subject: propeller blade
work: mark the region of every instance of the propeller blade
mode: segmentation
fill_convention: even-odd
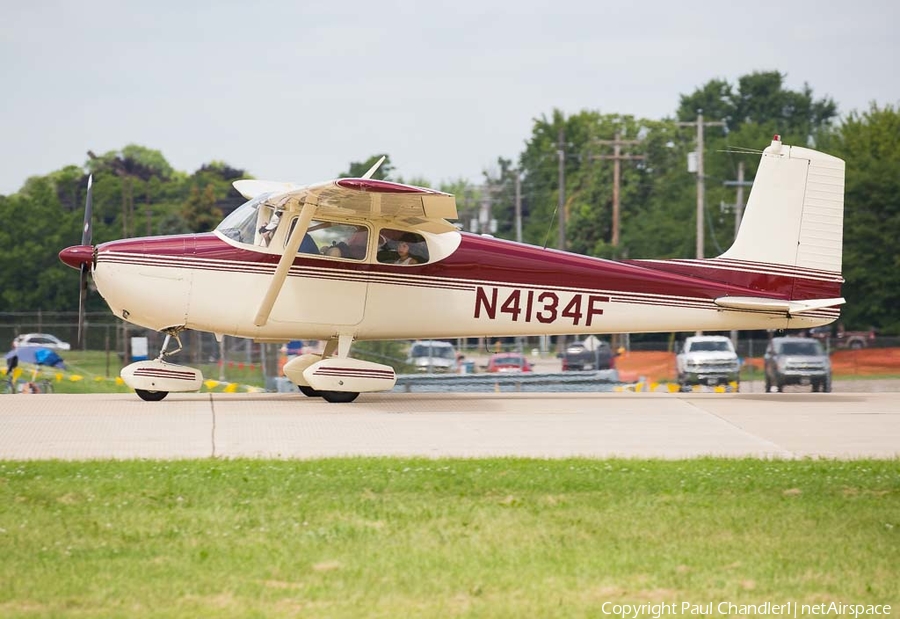
[[[77,338],[78,345],[83,345],[83,338],[86,294],[87,290],[87,280],[89,267],[87,263],[82,262],[80,266],[79,299],[78,327]],[[83,246],[90,246],[92,243],[92,173],[88,179],[87,193],[86,198],[84,220],[81,244]]]
[[[296,224],[288,241],[254,321],[255,325],[261,327],[266,324],[275,302],[280,292],[293,261],[297,254],[301,243],[316,210],[316,205],[312,203],[304,203]]]
[[[383,156],[360,178],[365,179],[370,179],[377,170],[385,160],[387,156]]]
[[[87,264],[82,264],[80,268],[80,287],[79,300],[78,321],[77,342],[80,347],[83,343],[84,320],[85,314],[85,306],[87,287],[87,277],[89,268]]]
[[[92,175],[89,175],[85,208],[83,231],[81,245],[91,245],[92,235]]]

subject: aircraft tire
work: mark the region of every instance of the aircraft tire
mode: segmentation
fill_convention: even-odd
[[[169,392],[165,391],[153,391],[138,389],[136,389],[135,392],[142,400],[155,402],[156,401],[160,401],[166,397]]]
[[[309,386],[303,385],[298,385],[298,389],[299,389],[301,393],[308,397],[323,397],[323,392],[316,390]]]
[[[354,401],[360,393],[356,392],[324,391],[320,391],[319,393],[328,403],[348,403]]]

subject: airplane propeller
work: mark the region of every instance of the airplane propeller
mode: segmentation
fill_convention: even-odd
[[[81,345],[84,321],[87,286],[87,279],[89,268],[88,263],[82,262],[80,266],[80,284],[78,324],[78,334],[77,341]],[[89,175],[85,207],[84,220],[81,243],[82,246],[92,246],[92,175]]]
[[[94,260],[94,252],[92,244],[92,175],[90,175],[88,181],[84,220],[81,244],[63,249],[59,254],[61,261],[74,268],[79,269],[80,274],[78,329],[78,344],[82,343],[87,285],[87,277]]]

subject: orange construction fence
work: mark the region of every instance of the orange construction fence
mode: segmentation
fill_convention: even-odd
[[[863,375],[900,374],[900,348],[865,348],[854,350],[835,350],[831,355],[833,374],[837,376],[844,375]],[[633,351],[624,353],[616,358],[616,366],[621,380],[625,382],[635,381],[643,377],[649,381],[656,382],[675,379],[675,353],[663,351]],[[763,357],[744,358],[744,367],[751,367],[762,370],[763,366]]]

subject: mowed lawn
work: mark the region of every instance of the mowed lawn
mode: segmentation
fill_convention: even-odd
[[[0,617],[602,617],[603,602],[638,604],[828,602],[893,605],[892,616],[900,615],[900,461],[626,460],[448,460],[352,458],[305,461],[240,460],[39,462],[0,462]]]

